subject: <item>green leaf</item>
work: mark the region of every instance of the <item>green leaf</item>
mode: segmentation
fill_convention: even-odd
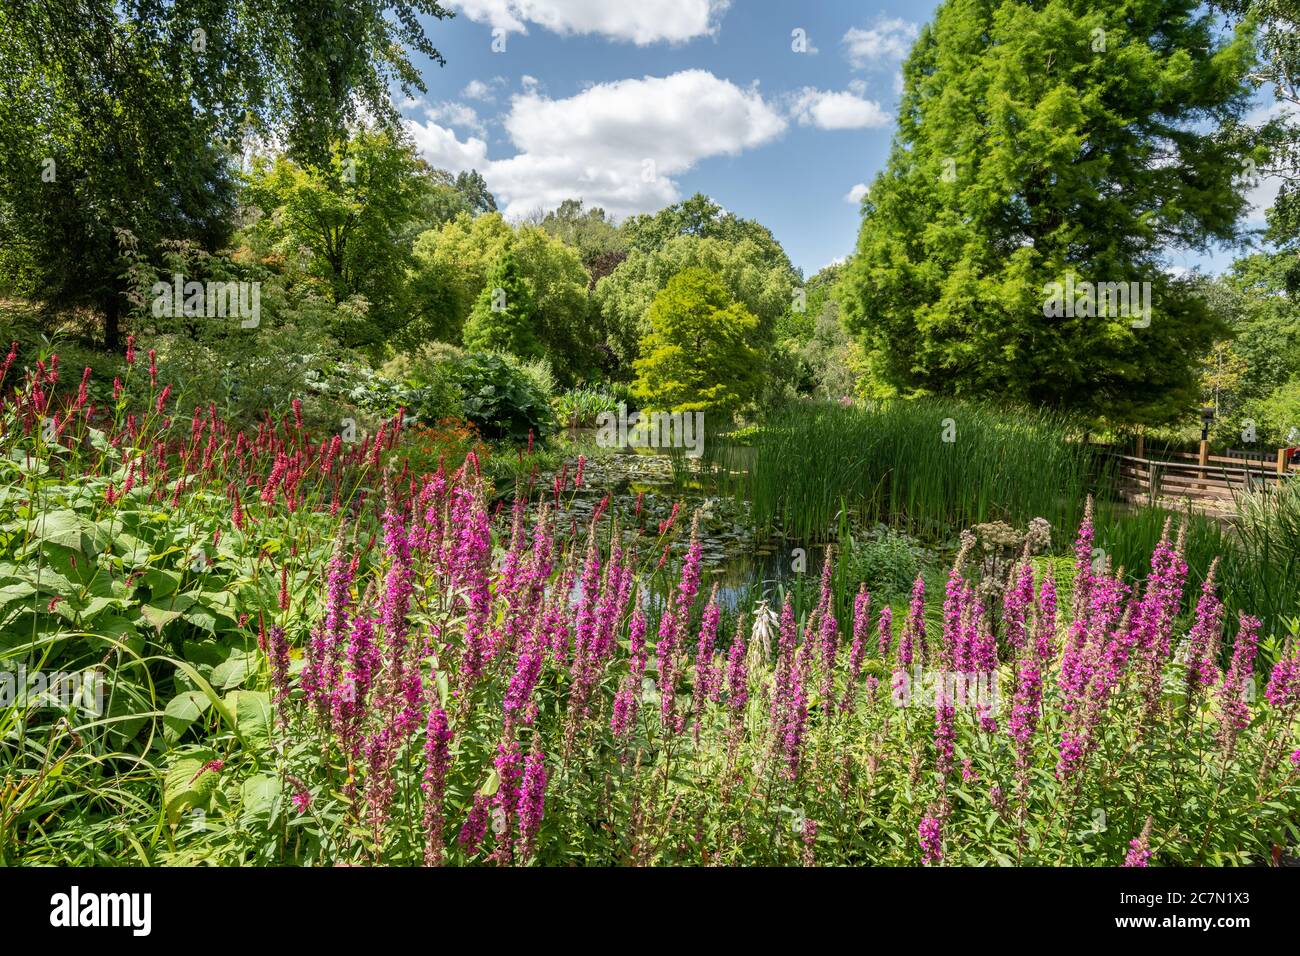
[[[231,648],[225,660],[214,668],[211,675],[211,682],[214,687],[223,690],[229,690],[242,684],[257,668],[258,659],[256,652],[250,652],[237,648]]]
[[[266,692],[242,690],[231,693],[238,695],[235,704],[236,721],[241,735],[249,745],[265,747],[269,745],[272,725],[272,711],[270,697]]]
[[[155,600],[165,597],[175,592],[181,582],[181,576],[178,572],[159,568],[148,568],[143,575],[144,582],[149,586],[152,597]]]
[[[17,582],[0,586],[0,607],[17,600],[36,594],[37,590],[33,585],[25,581]]]
[[[218,781],[219,771],[204,769],[205,765],[216,759],[216,753],[208,748],[190,752],[173,763],[164,777],[164,804],[168,820],[174,826],[186,811],[195,807],[206,808],[212,792]]]
[[[173,743],[180,739],[188,728],[207,711],[212,704],[201,691],[186,691],[173,698],[167,705],[164,711],[164,737],[168,742]]]
[[[181,617],[183,611],[165,609],[146,604],[141,606],[141,613],[145,620],[160,633],[167,624]]]
[[[82,542],[81,537],[83,530],[88,523],[75,512],[67,509],[59,509],[41,513],[38,517],[33,530],[34,537],[38,540],[80,550]]]
[[[244,825],[272,826],[277,815],[281,788],[279,778],[268,774],[257,774],[244,781],[241,790],[241,799],[242,807],[241,820]]]

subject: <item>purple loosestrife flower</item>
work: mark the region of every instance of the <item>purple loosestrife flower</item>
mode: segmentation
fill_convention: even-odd
[[[461,672],[467,687],[481,675],[491,652],[490,644],[485,633],[491,602],[489,579],[491,555],[491,542],[488,516],[479,498],[470,487],[463,483],[453,488],[450,512],[450,528],[456,537],[449,557],[450,591],[457,595],[456,607],[466,608],[464,650],[461,661]]]
[[[1279,659],[1273,667],[1265,693],[1265,697],[1272,706],[1283,711],[1289,711],[1300,708],[1300,648],[1295,648],[1289,656]]]
[[[747,650],[742,630],[738,626],[729,651],[727,660],[726,677],[727,702],[733,716],[738,719],[742,716],[748,700],[748,677],[746,661]]]
[[[1024,647],[1028,639],[1027,623],[1029,612],[1034,596],[1034,579],[1032,566],[1028,560],[1022,560],[1015,575],[1014,584],[1008,587],[1004,593],[1002,619],[1005,626],[1008,644],[1017,652]]]
[[[918,576],[914,583],[909,611],[905,621],[899,643],[899,663],[903,670],[911,669],[915,657],[918,663],[924,663],[925,632],[924,611],[925,586],[922,577]]]
[[[937,864],[943,861],[942,840],[942,827],[940,819],[934,815],[928,813],[920,822],[918,829],[918,840],[921,852],[921,862],[925,865]]]
[[[1086,501],[1084,518],[1078,530],[1075,544],[1076,572],[1073,588],[1073,610],[1072,617],[1075,623],[1085,625],[1093,577],[1092,567],[1094,534],[1093,519],[1093,500],[1090,494]]]
[[[697,510],[694,514],[691,527],[691,535],[678,589],[676,606],[681,617],[681,630],[685,632],[691,608],[698,593],[701,575],[700,567],[702,556],[702,547],[699,537],[700,512]]]
[[[289,677],[290,651],[284,627],[273,625],[269,630],[267,645],[271,666],[271,674],[276,701],[282,701],[287,697],[289,690]]]
[[[1242,613],[1240,617],[1232,660],[1218,694],[1220,706],[1220,724],[1219,739],[1226,753],[1230,755],[1235,747],[1237,735],[1250,723],[1249,708],[1245,699],[1245,684],[1253,679],[1253,667],[1257,649],[1258,635],[1261,625],[1259,619]]]
[[[1017,677],[1017,687],[1009,723],[1009,732],[1015,745],[1017,767],[1025,771],[1030,765],[1032,753],[1032,739],[1037,727],[1042,696],[1041,672],[1038,663],[1032,660],[1025,660],[1020,667]]]
[[[770,707],[771,729],[774,741],[780,749],[794,695],[796,639],[796,626],[791,600],[787,594],[780,616],[778,651]]]
[[[715,584],[702,616],[700,632],[697,643],[692,707],[692,711],[698,723],[703,711],[705,700],[713,696],[714,668],[713,658],[719,624],[720,610],[717,600],[717,585]]]
[[[630,583],[630,568],[623,567],[623,552],[619,542],[618,526],[616,519],[613,525],[610,558],[605,570],[605,579],[597,606],[595,621],[595,631],[589,660],[594,664],[600,664],[612,655],[614,643],[614,627],[624,611]]]
[[[681,729],[675,711],[676,676],[676,659],[678,651],[678,617],[673,608],[673,596],[670,595],[668,603],[661,614],[656,651],[661,717],[664,729],[671,733],[676,733]]]
[[[962,646],[964,642],[963,630],[964,626],[963,619],[969,595],[969,589],[960,569],[961,557],[954,563],[949,572],[946,585],[943,609],[942,648],[945,661],[955,669],[962,670]],[[964,543],[962,553],[963,557],[968,546]]]
[[[1070,779],[1080,768],[1086,755],[1086,741],[1078,734],[1071,730],[1067,730],[1062,733],[1059,749],[1059,756],[1056,771],[1057,778],[1062,781]]]
[[[821,694],[823,710],[828,713],[835,708],[834,679],[834,670],[838,648],[838,624],[829,607],[822,614],[820,621],[820,639],[822,654],[822,671]]]
[[[1211,688],[1218,678],[1218,668],[1215,662],[1222,634],[1225,612],[1222,602],[1218,599],[1215,587],[1215,577],[1219,559],[1216,557],[1211,565],[1195,610],[1195,620],[1188,639],[1186,663],[1186,686],[1189,697],[1198,690]]]
[[[1149,847],[1150,834],[1152,826],[1152,818],[1148,817],[1139,836],[1130,841],[1129,850],[1123,863],[1123,867],[1147,868],[1152,853]]]
[[[325,715],[331,710],[330,697],[337,684],[337,666],[346,649],[349,620],[350,587],[355,569],[354,564],[344,556],[341,529],[328,565],[325,610],[321,624],[314,630],[308,646],[308,658],[301,675],[300,682],[309,703]]]
[[[956,711],[951,702],[943,697],[944,691],[939,691],[941,699],[936,705],[934,739],[936,754],[936,772],[940,778],[941,786],[945,786],[954,764],[956,731],[955,726]]]
[[[473,854],[480,846],[485,836],[488,822],[489,805],[488,798],[480,792],[475,794],[472,806],[459,834],[458,841],[467,853]]]
[[[638,606],[634,611],[629,624],[629,642],[630,648],[629,669],[615,698],[611,720],[611,730],[618,739],[626,738],[636,720],[640,704],[641,682],[647,665],[647,654],[645,644],[647,621],[643,610]]]
[[[496,815],[502,823],[501,832],[497,833],[498,839],[494,859],[502,863],[509,863],[511,859],[511,841],[507,835],[511,828],[512,818],[518,807],[521,790],[520,785],[523,772],[523,762],[522,755],[515,740],[499,742],[494,765],[499,781],[497,790],[493,799]],[[494,833],[497,826],[494,822]]]
[[[946,669],[965,673],[971,669],[974,637],[973,608],[971,602],[974,591],[964,583],[952,604],[958,615],[955,626],[949,628],[945,627],[949,632],[944,641],[942,656]]]
[[[1040,666],[1045,667],[1055,659],[1056,651],[1055,642],[1057,595],[1054,577],[1049,570],[1039,589],[1035,617],[1034,630],[1035,644],[1034,651]]]
[[[545,650],[544,640],[540,632],[541,616],[539,611],[533,628],[529,629],[524,636],[520,649],[515,670],[508,685],[503,701],[503,710],[508,715],[524,711],[540,678]]]
[[[877,628],[878,650],[881,660],[887,660],[890,652],[893,637],[892,630],[892,608],[887,605],[881,608]]]
[[[590,531],[583,573],[580,581],[581,593],[576,616],[574,651],[574,663],[587,660],[594,649],[596,621],[596,610],[599,596],[601,564],[596,546],[596,535],[594,527]]]
[[[333,725],[345,749],[355,758],[360,755],[360,728],[376,673],[379,669],[381,658],[374,641],[373,618],[363,611],[354,617],[348,646],[346,670],[331,700],[331,713]]]
[[[615,738],[622,739],[627,736],[635,722],[637,709],[637,695],[640,688],[631,676],[626,675],[615,697],[612,707],[610,724],[611,730]]]
[[[818,827],[816,821],[810,818],[805,818],[802,830],[802,835],[804,847],[803,858],[803,866],[808,867],[815,866],[815,847],[818,831]]]
[[[597,611],[600,587],[600,563],[596,547],[596,531],[594,523],[589,533],[587,554],[581,584],[581,595],[577,613],[573,657],[570,669],[571,680],[567,705],[566,736],[566,747],[575,737],[579,724],[589,713],[590,694],[597,674]]]
[[[435,866],[441,863],[444,849],[443,832],[445,821],[444,803],[446,778],[450,764],[450,745],[453,735],[449,728],[446,712],[436,706],[430,708],[426,729],[425,760],[422,788],[425,797],[423,820],[426,837],[426,844],[424,860],[426,866]]]
[[[854,600],[853,635],[849,658],[849,671],[846,691],[842,706],[845,711],[850,710],[855,702],[863,664],[867,651],[867,643],[870,633],[870,595],[863,584]]]
[[[995,673],[998,667],[996,639],[986,616],[982,600],[976,595],[972,609],[972,627],[970,647],[970,661],[972,670],[988,673]]]
[[[537,749],[526,757],[522,785],[518,796],[517,813],[519,830],[518,853],[520,860],[527,860],[532,854],[544,814],[547,774],[544,755]]]
[[[802,683],[802,678],[796,668],[793,673],[793,683],[786,721],[782,734],[782,750],[784,758],[784,774],[787,779],[792,781],[797,779],[802,758],[802,751],[807,718],[807,702]]]

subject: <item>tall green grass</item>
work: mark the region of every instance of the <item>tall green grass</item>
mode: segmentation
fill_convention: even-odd
[[[1300,616],[1300,484],[1293,479],[1275,491],[1245,495],[1239,498],[1233,547],[1225,550],[1223,561],[1224,578],[1231,583],[1234,601],[1262,619],[1279,627],[1286,619]]]
[[[1083,426],[1051,411],[1007,410],[988,404],[953,400],[921,399],[857,406],[796,402],[775,412],[755,437],[745,471],[729,460],[737,450],[715,445],[713,461],[730,480],[732,493],[749,498],[759,531],[778,531],[802,541],[826,540],[835,536],[842,507],[857,521],[886,523],[931,540],[945,540],[969,525],[999,519],[1018,524],[1041,515],[1059,531],[1076,527],[1088,493],[1109,484],[1102,458],[1083,442]]]

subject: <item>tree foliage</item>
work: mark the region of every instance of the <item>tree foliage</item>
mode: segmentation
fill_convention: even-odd
[[[640,343],[652,326],[648,311],[656,296],[673,278],[686,269],[701,268],[716,275],[730,295],[758,318],[758,342],[768,342],[777,321],[792,305],[796,274],[782,266],[767,266],[762,249],[751,239],[734,241],[688,234],[675,236],[651,251],[635,248],[612,274],[597,282],[593,299],[601,317],[601,329],[609,346],[624,368],[629,368],[640,353]]]
[[[403,227],[428,212],[427,200],[440,186],[409,144],[383,130],[360,130],[344,142],[335,145],[328,166],[303,166],[284,155],[255,161],[247,189],[247,200],[262,213],[249,231],[259,244],[286,258],[301,247],[312,253],[306,270],[322,282],[336,302],[360,294],[371,304],[374,318],[367,330],[357,330],[344,340],[353,345],[371,344],[400,329],[406,320],[405,283],[411,252]]]
[[[648,312],[650,330],[641,346],[641,358],[636,360],[633,394],[653,409],[677,412],[716,412],[729,416],[752,398],[760,383],[761,356],[753,343],[759,329],[759,318],[731,297],[720,277],[703,268],[689,268],[674,276],[655,297]]]
[[[513,228],[496,212],[474,217],[463,214],[439,230],[423,233],[415,243],[412,282],[412,307],[423,315],[437,314],[437,320],[429,319],[428,327],[450,341],[459,335],[469,319],[485,290],[490,290],[489,275],[507,253],[513,255],[516,271],[528,294],[536,338],[566,379],[590,365],[593,339],[586,292],[590,279],[577,251],[534,225]]]
[[[846,317],[888,382],[909,393],[982,394],[1079,409],[1123,421],[1165,421],[1185,413],[1198,399],[1196,364],[1219,327],[1191,283],[1175,280],[1161,266],[1164,249],[1231,239],[1246,202],[1240,172],[1252,138],[1238,121],[1248,105],[1246,77],[1253,55],[1249,29],[1220,36],[1214,15],[1191,0],[1149,4],[948,0],[921,34],[905,66],[899,126],[889,162],[870,189],[855,258],[845,273]],[[1045,316],[1046,286],[1072,274],[1082,282],[1151,282],[1150,325],[1121,314]]]
[[[508,249],[497,260],[476,300],[464,330],[464,344],[467,349],[489,352],[505,352],[526,359],[540,356],[542,350],[535,331],[535,308],[532,294],[522,276],[515,254]]]
[[[228,234],[233,201],[232,157],[247,134],[282,134],[296,159],[323,165],[346,126],[364,114],[395,125],[390,87],[423,91],[424,85],[408,54],[413,50],[442,63],[416,15],[438,18],[450,15],[433,0],[269,0],[253,4],[230,0],[125,0],[12,0],[0,14],[0,238],[10,250],[4,267],[24,274],[52,306],[88,305],[104,313],[107,345],[117,347],[119,317],[124,310],[122,229],[139,252],[156,257],[161,240],[193,240],[215,250]]]
[[[1203,360],[1201,381],[1204,400],[1217,409],[1215,440],[1235,447],[1263,448],[1295,442],[1290,436],[1293,428],[1300,432],[1300,312],[1286,290],[1287,276],[1294,260],[1288,252],[1257,254],[1238,259],[1224,277],[1206,281],[1205,294],[1216,310],[1226,318],[1231,336],[1216,343]]]

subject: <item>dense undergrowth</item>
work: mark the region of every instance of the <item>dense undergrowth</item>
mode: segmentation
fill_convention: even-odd
[[[919,584],[903,607],[837,580],[854,562],[829,560],[820,585],[725,616],[701,573],[699,544],[684,513],[657,525],[603,506],[585,528],[555,519],[583,469],[542,485],[521,469],[517,495],[499,504],[472,444],[456,438],[435,462],[410,452],[419,435],[396,418],[354,443],[312,435],[293,414],[242,434],[207,407],[181,414],[142,356],[129,370],[150,401],[94,407],[85,390],[59,389],[54,362],[20,373],[12,356],[0,376],[0,670],[101,674],[102,707],[32,696],[0,706],[0,859],[8,863],[985,864],[1256,863],[1296,852],[1300,806],[1300,669],[1293,632],[1226,609],[1215,576],[1202,588],[1190,581],[1186,536],[1165,527],[1139,578],[1097,555],[1092,513],[1083,511],[1069,574],[1039,555],[1049,523],[1031,521],[1017,552],[993,561],[975,533],[965,536],[942,595]]]

